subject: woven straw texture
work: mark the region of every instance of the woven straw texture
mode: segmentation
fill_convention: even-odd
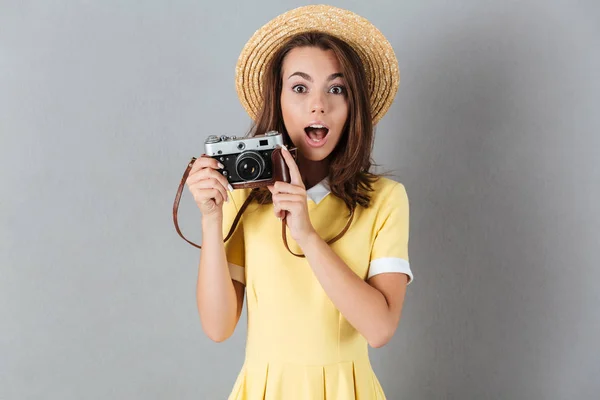
[[[371,104],[371,113],[374,126],[383,117],[390,107],[397,92],[400,78],[397,59],[390,43],[378,29],[366,19],[347,10],[325,5],[310,5],[291,10],[275,18],[256,31],[244,47],[239,57],[236,67],[236,89],[241,103],[252,119],[256,120],[263,103],[262,92],[262,79],[264,71],[271,57],[285,44],[288,39],[297,34],[312,31],[324,32],[343,40],[353,47],[361,59],[365,67]]]

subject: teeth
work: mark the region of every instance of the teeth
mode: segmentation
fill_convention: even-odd
[[[308,126],[311,128],[320,129],[325,128],[325,126],[316,124]]]

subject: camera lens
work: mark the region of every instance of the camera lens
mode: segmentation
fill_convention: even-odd
[[[236,170],[238,175],[242,180],[246,181],[250,181],[255,180],[260,177],[264,169],[264,161],[260,155],[254,152],[249,151],[241,154],[236,161]]]

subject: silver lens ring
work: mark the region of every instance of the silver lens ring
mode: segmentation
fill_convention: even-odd
[[[237,157],[235,165],[235,170],[239,177],[245,181],[252,181],[258,179],[262,174],[265,168],[264,159],[257,152],[251,151],[247,151],[242,153]],[[243,176],[240,172],[239,168],[241,163],[248,159],[255,161],[257,165],[258,169],[258,173],[253,173],[251,178],[247,178]]]

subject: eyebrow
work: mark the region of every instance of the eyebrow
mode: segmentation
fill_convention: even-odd
[[[293,73],[287,78],[289,79],[294,76],[299,76],[309,81],[309,82],[313,82],[313,80],[311,76],[303,72],[298,71]],[[331,74],[327,79],[327,81],[330,81],[336,78],[341,77],[343,78],[343,74],[339,72],[337,73]]]

